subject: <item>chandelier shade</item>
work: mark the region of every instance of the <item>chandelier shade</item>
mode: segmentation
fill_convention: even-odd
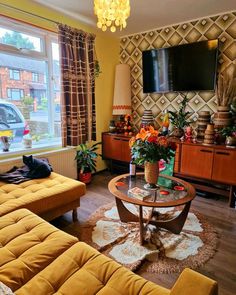
[[[126,21],[130,14],[130,1],[128,0],[94,0],[94,12],[98,19],[97,23],[97,27],[105,31],[106,31],[109,27],[111,32],[115,32],[117,26],[121,30],[126,27],[127,24]]]

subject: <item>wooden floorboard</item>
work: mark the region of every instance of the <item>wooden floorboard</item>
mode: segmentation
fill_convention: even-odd
[[[217,252],[213,258],[208,261],[205,265],[197,270],[201,273],[210,277],[219,282],[219,295],[236,295],[236,210],[228,207],[228,200],[226,197],[212,196],[202,197],[198,196],[193,200],[191,208],[199,212],[205,216],[209,222],[215,226],[220,236],[218,248]],[[99,207],[110,202],[114,201],[114,197],[108,192],[107,185],[109,181],[115,176],[106,171],[93,175],[93,179],[91,184],[87,185],[87,194],[81,198],[81,204],[78,210],[78,215],[79,221],[76,223],[72,223],[71,213],[67,213],[62,217],[54,221],[53,224],[63,230],[73,235],[78,236],[79,234],[79,226],[85,223],[91,214]],[[165,274],[161,275],[152,273],[148,273],[142,270],[142,268],[137,271],[137,273],[145,278],[163,286],[169,288],[174,284],[179,274],[175,273],[171,274]]]

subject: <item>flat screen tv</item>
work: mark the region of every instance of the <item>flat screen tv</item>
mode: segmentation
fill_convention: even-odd
[[[175,92],[190,91],[210,91],[215,90],[218,53],[218,39],[210,40],[175,46],[167,48],[147,50],[142,52],[143,78],[143,93],[159,93],[175,91]]]

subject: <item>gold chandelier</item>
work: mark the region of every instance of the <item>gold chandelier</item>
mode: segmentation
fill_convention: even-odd
[[[130,14],[130,5],[129,0],[94,0],[94,12],[98,19],[97,26],[99,28],[103,30],[101,31],[106,31],[109,26],[111,31],[111,32],[115,32],[117,26],[121,30],[127,26],[126,20]]]

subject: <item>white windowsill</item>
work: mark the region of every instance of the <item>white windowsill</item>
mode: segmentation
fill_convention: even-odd
[[[2,160],[12,158],[19,156],[21,156],[27,154],[33,154],[41,152],[46,152],[52,150],[63,149],[63,147],[59,144],[55,144],[56,143],[47,146],[43,145],[42,146],[38,145],[34,147],[30,148],[13,148],[6,152],[1,151],[0,154],[0,160]]]

